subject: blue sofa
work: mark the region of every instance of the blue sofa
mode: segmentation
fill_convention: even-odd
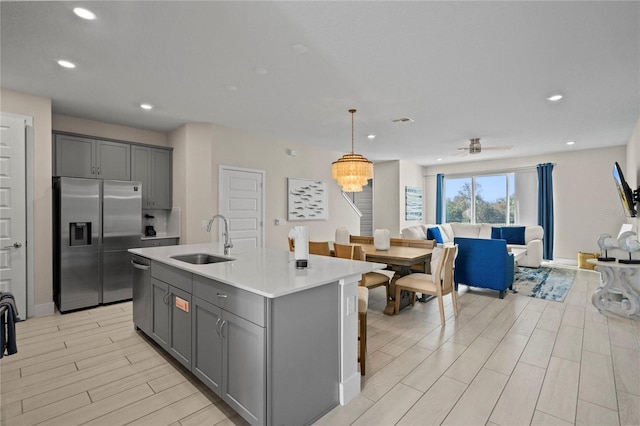
[[[512,286],[514,278],[514,261],[513,254],[508,252],[506,240],[498,239],[488,239],[455,237],[453,242],[458,245],[458,252],[455,263],[454,280],[457,288],[458,284],[491,289],[499,291],[499,298],[504,298],[505,291]]]

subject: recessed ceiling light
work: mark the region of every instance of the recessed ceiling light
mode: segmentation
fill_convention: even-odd
[[[87,9],[81,7],[77,7],[73,9],[73,12],[78,16],[84,19],[89,20],[95,20],[96,18],[96,14],[91,11]]]
[[[153,105],[146,103],[142,103],[141,105],[140,103],[140,108],[141,108],[145,110],[151,110],[153,109]]]
[[[554,94],[546,98],[547,100],[552,102],[556,102],[562,99],[563,97],[563,95],[559,94]]]
[[[295,53],[300,54],[304,54],[308,52],[308,48],[305,45],[301,44],[294,44],[293,46],[292,44],[292,49]]]
[[[436,161],[441,161],[444,159],[441,158],[437,158]]]
[[[255,74],[260,75],[264,75],[268,73],[268,70],[266,68],[256,67],[258,68],[254,68],[254,70]]]
[[[366,137],[368,137],[368,139],[375,139],[376,135],[372,134],[370,134]]]
[[[72,62],[67,60],[62,59],[57,61],[57,63],[61,66],[65,68],[70,69],[76,68],[76,64]]]
[[[566,144],[569,145],[573,145],[577,142],[573,141],[567,141]]]

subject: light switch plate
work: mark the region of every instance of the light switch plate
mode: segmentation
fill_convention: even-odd
[[[351,315],[355,313],[355,296],[351,297],[348,297],[347,300],[347,315]]]

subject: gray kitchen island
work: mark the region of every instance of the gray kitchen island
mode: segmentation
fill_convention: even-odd
[[[357,369],[357,283],[363,273],[383,268],[382,264],[311,255],[307,269],[296,269],[292,252],[274,249],[259,249],[223,256],[223,245],[215,243],[131,249],[134,270],[133,311],[134,325],[180,362],[251,424],[282,425],[302,425],[311,423],[339,404],[345,404],[360,393],[360,376]]]

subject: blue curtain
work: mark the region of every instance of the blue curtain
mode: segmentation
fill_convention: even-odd
[[[537,164],[538,186],[538,225],[542,226],[544,230],[543,247],[543,258],[546,260],[553,260],[554,217],[553,200],[553,181],[552,177],[553,163]]]
[[[436,175],[436,224],[443,224],[443,216],[444,204],[443,194],[444,174],[440,173]]]

